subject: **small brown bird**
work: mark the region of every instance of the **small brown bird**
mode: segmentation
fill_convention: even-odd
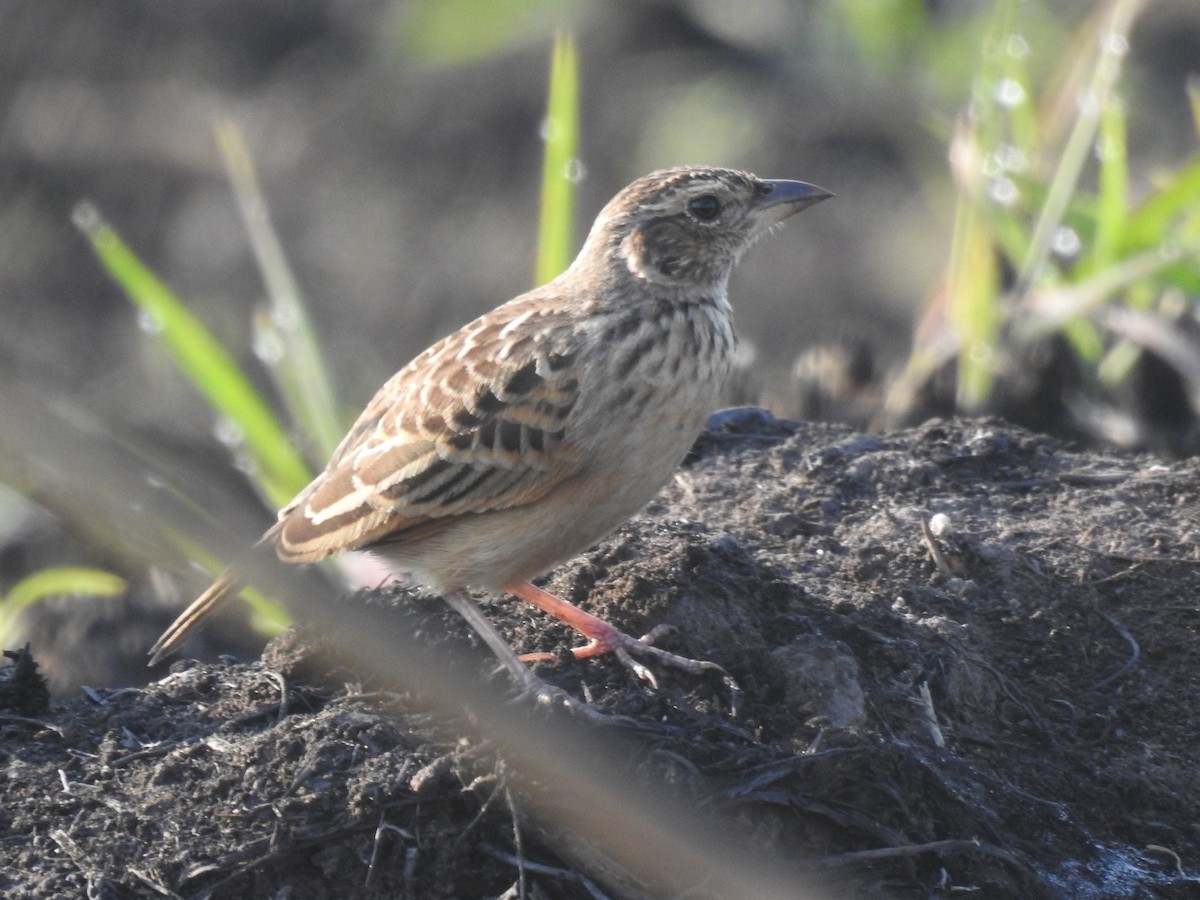
[[[372,550],[466,616],[508,666],[525,670],[463,589],[508,592],[565,621],[589,639],[571,652],[579,659],[612,651],[644,677],[654,678],[629,655],[646,655],[693,670],[717,667],[663,652],[528,582],[532,578],[592,545],[649,501],[675,471],[719,401],[736,345],[726,284],[741,253],[774,225],[832,194],[805,182],[761,179],[748,173],[707,167],[682,167],[658,171],[633,182],[603,207],[574,263],[556,279],[487,313],[424,351],[381,387],[334,453],[325,470],[287,505],[262,539],[284,562],[309,563],[346,550]],[[187,632],[239,589],[239,575],[231,568],[190,605],[150,650],[154,662],[176,649]],[[529,654],[525,661],[552,659],[552,654]]]

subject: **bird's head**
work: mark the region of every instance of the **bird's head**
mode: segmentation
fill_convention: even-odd
[[[631,183],[608,203],[597,218],[576,264],[621,267],[638,279],[678,288],[722,289],[739,257],[757,238],[792,215],[833,194],[806,182],[762,179],[745,172],[709,167],[681,167],[657,171]]]

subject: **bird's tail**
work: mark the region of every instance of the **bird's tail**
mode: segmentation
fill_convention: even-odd
[[[149,652],[150,658],[148,665],[153,666],[178,649],[189,632],[209,616],[227,600],[234,596],[241,587],[240,579],[232,566],[225,570],[203,593],[184,610],[158,639]]]

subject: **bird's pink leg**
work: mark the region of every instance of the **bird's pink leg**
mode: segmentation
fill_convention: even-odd
[[[611,624],[528,582],[506,586],[506,591],[559,619],[574,628],[588,638],[588,643],[570,651],[577,660],[611,652],[640,678],[657,687],[657,679],[647,667],[633,659],[632,655],[645,656],[695,675],[714,670],[738,693],[737,685],[722,667],[710,661],[689,659],[654,647],[652,641],[665,630],[658,627],[641,638],[635,638],[621,631]],[[520,655],[523,662],[552,662],[560,658],[555,654],[543,652]]]
[[[578,659],[596,656],[613,651],[629,638],[611,624],[528,582],[506,586],[506,591],[566,623],[589,639],[588,644],[571,649],[572,655]],[[521,659],[526,662],[540,662],[555,661],[559,656],[551,653],[522,654]]]

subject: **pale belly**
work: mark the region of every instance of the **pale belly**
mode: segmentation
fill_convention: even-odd
[[[569,431],[584,462],[582,470],[530,505],[461,516],[445,529],[414,542],[378,546],[374,549],[437,594],[466,586],[494,591],[529,579],[590,547],[648,503],[672,476],[719,401],[732,353],[733,334],[724,320],[715,328],[707,334],[702,353],[685,355],[676,367],[649,358],[618,382],[591,384],[583,393],[593,399]],[[683,330],[688,324],[682,319],[672,325]]]
[[[656,416],[653,421],[619,436],[595,452],[593,465],[575,477],[557,485],[551,493],[532,505],[462,516],[446,529],[410,544],[385,544],[372,548],[436,594],[467,586],[493,592],[529,579],[590,547],[648,503],[672,476],[703,426],[706,415],[674,407]]]

